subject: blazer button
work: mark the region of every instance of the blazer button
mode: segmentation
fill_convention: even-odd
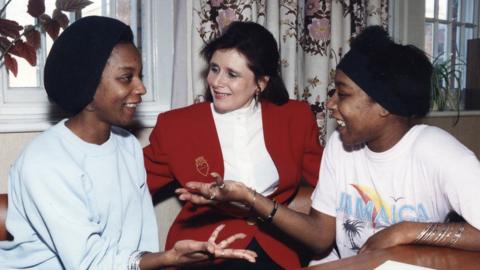
[[[246,220],[246,222],[248,225],[255,226],[257,223],[257,219],[254,217],[248,217]]]

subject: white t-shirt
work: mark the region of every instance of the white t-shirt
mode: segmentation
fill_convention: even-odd
[[[416,125],[409,130],[397,144],[387,151],[379,153],[373,152],[363,145],[349,151],[344,149],[338,132],[333,133],[325,149],[320,171],[319,182],[312,196],[312,207],[318,211],[336,218],[336,242],[342,259],[354,255],[370,236],[388,226],[403,221],[430,222],[442,222],[450,210],[454,210],[462,216],[473,226],[480,230],[480,212],[477,208],[480,203],[480,163],[474,154],[448,133],[438,128],[425,125]]]

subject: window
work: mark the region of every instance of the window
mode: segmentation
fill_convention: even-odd
[[[143,98],[143,102],[137,111],[137,121],[142,127],[154,126],[158,113],[170,109],[173,54],[173,10],[174,0],[163,1],[147,0],[91,0],[92,4],[86,7],[77,13],[71,12],[67,15],[71,23],[77,18],[92,15],[97,15],[113,17],[121,20],[131,26],[135,36],[137,47],[141,50],[144,74],[144,82],[147,88],[147,93]],[[43,88],[43,66],[49,49],[53,43],[51,39],[42,33],[41,42],[41,47],[37,52],[37,66],[32,67],[22,58],[16,58],[18,63],[18,73],[16,77],[6,71],[5,66],[0,66],[0,132],[39,131],[46,129],[62,117],[54,105],[48,102],[47,95]],[[22,25],[35,24],[34,19],[26,12],[28,0],[16,0],[10,2],[5,13],[6,18],[14,19]],[[45,1],[46,9],[45,14],[51,14],[55,6],[55,1]],[[0,8],[5,4],[6,0],[0,0]]]
[[[430,56],[432,60],[437,59],[441,61],[451,60],[453,64],[457,63],[461,72],[461,85],[454,85],[462,90],[465,88],[466,74],[466,65],[464,65],[467,55],[467,42],[469,39],[478,38],[478,34],[479,10],[480,8],[478,0],[425,0],[425,50]],[[463,108],[463,104],[459,107]]]

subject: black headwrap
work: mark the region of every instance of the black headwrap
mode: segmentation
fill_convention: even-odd
[[[430,98],[432,65],[424,52],[411,45],[404,46],[394,43],[389,37],[387,32],[379,26],[370,26],[352,40],[351,49],[342,59],[336,68],[341,70],[375,101],[381,105],[391,113],[402,116],[422,116],[429,112],[430,104]]]
[[[133,35],[129,26],[118,20],[106,17],[92,16],[79,19],[68,27],[63,32],[54,43],[51,49],[46,62],[44,72],[44,84],[49,98],[57,104],[64,110],[72,114],[76,114],[83,110],[92,100],[100,81],[103,70],[110,55],[113,49],[120,41],[129,42],[133,42]]]

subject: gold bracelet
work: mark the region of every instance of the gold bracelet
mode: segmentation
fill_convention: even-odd
[[[449,230],[446,235],[444,241],[446,242],[442,245],[444,246],[448,246],[449,242],[449,239],[451,239],[451,236],[453,232],[452,233],[453,229],[450,225],[450,227]],[[448,224],[451,225],[451,224],[452,223]]]
[[[445,238],[445,237],[450,229],[450,224],[446,223],[447,224],[443,224],[443,230],[440,232],[439,233],[433,241],[434,244],[436,245],[443,246],[444,244],[442,243]]]
[[[430,225],[425,226],[423,229],[417,236],[413,243],[419,243],[420,241],[424,236],[432,225],[433,224],[428,224]]]
[[[434,223],[430,223],[420,232],[414,242],[416,244],[422,244],[422,242],[426,239],[424,238],[428,238],[429,235],[433,229],[435,224]]]
[[[463,233],[465,227],[463,223],[461,223],[460,226],[457,231],[453,236],[448,245],[448,247],[453,247],[456,243],[461,237]]]
[[[424,240],[425,244],[430,245],[436,235],[438,231],[439,224],[438,223],[434,223],[432,227],[431,233],[430,231],[426,236]]]

